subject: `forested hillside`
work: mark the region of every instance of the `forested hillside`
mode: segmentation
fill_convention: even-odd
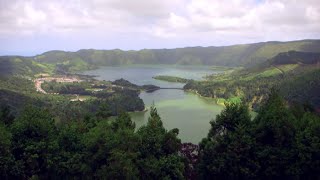
[[[290,52],[286,52],[280,53],[276,56],[272,58],[268,61],[271,65],[275,65],[290,64],[319,64],[320,62],[320,53],[306,52],[292,51],[288,51]]]
[[[251,179],[263,177],[270,179],[278,178],[287,179],[315,179],[319,177],[320,167],[319,155],[320,139],[320,119],[306,106],[296,106],[288,108],[283,100],[277,93],[273,92],[268,100],[260,110],[258,116],[253,119],[249,113],[248,107],[243,104],[227,104],[225,109],[211,123],[211,128],[206,138],[198,145],[187,143],[182,144],[178,137],[179,129],[166,130],[155,107],[151,107],[148,123],[137,130],[128,113],[123,113],[114,120],[92,114],[85,114],[79,118],[70,116],[70,121],[61,123],[57,122],[56,117],[61,115],[42,108],[27,105],[19,116],[11,115],[11,108],[2,108],[0,112],[0,179],[76,179],[80,178],[91,179],[228,179]]]
[[[219,47],[192,47],[172,49],[145,49],[138,51],[106,50],[93,50],[95,49],[80,50],[76,52],[54,51],[50,51],[33,57],[13,56],[4,56],[0,57],[0,70],[1,75],[12,74],[35,74],[41,72],[52,72],[65,73],[97,68],[100,66],[117,66],[135,64],[150,64],[193,65],[229,66],[234,67],[244,66],[251,67],[259,65],[276,56],[281,59],[286,59],[286,54],[278,54],[281,53],[291,51],[294,55],[294,51],[311,52],[320,52],[320,40],[301,40],[303,41],[281,42],[267,42]]]
[[[238,101],[241,99],[250,104],[251,107],[255,109],[266,99],[268,94],[272,88],[278,89],[280,94],[289,102],[310,103],[313,107],[318,108],[320,107],[319,95],[320,73],[320,53],[311,53],[291,51],[289,52],[281,53],[259,65],[234,71],[230,73],[208,76],[206,81],[190,81],[185,85],[184,89],[195,91],[201,95],[207,97],[212,97],[218,99],[218,103],[222,104],[226,101]]]
[[[145,49],[138,51],[106,50],[96,50],[92,49],[84,50],[80,50],[76,52],[50,51],[34,57],[37,62],[46,63],[62,63],[66,65],[70,65],[74,70],[92,68],[103,65],[106,66],[110,66],[136,64],[169,64],[192,65],[205,65],[228,66],[251,66],[262,62],[273,57],[279,53],[295,50],[297,51],[314,52],[320,52],[320,40],[301,40],[303,41],[281,42],[265,42],[250,44],[216,47],[192,47],[172,49]]]
[[[205,137],[200,144],[198,171],[200,179],[294,179],[318,179],[320,167],[319,154],[320,141],[319,136],[320,121],[319,117],[313,114],[307,106],[295,106],[288,108],[285,101],[277,93],[272,92],[267,100],[258,112],[258,115],[252,119],[246,106],[234,104],[227,104],[225,109],[216,118],[216,120],[211,122],[211,128],[206,139]]]
[[[19,56],[0,56],[0,78],[5,76],[12,75],[18,75],[16,74],[25,75],[31,75],[42,72],[47,72],[54,68],[54,65],[50,65],[46,63],[38,63],[31,58]]]

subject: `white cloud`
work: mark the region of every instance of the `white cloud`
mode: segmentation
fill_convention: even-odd
[[[267,0],[259,3],[255,1],[247,0],[232,0],[228,1],[212,0],[192,0],[187,6],[187,8],[184,14],[180,16],[175,14],[174,19],[176,23],[172,23],[173,19],[171,16],[165,21],[165,19],[155,26],[161,26],[165,34],[166,29],[170,34],[174,33],[180,36],[188,36],[188,34],[193,33],[209,32],[211,36],[207,38],[213,37],[217,34],[221,35],[222,34],[228,35],[233,34],[246,37],[249,36],[261,37],[260,40],[264,40],[263,37],[273,38],[278,38],[280,34],[287,31],[288,35],[293,39],[302,37],[295,37],[295,35],[301,36],[301,30],[307,35],[308,33],[312,34],[317,33],[319,36],[320,28],[320,19],[320,3],[313,0],[300,1],[288,0]],[[177,22],[181,22],[183,26],[177,26]],[[266,36],[265,32],[272,33],[267,35]],[[188,29],[186,32],[186,26]]]
[[[84,36],[109,37],[115,37],[121,34],[127,37],[142,37],[156,43],[168,39],[176,44],[182,44],[188,42],[187,46],[193,42],[195,46],[217,42],[223,44],[255,41],[276,40],[285,40],[320,37],[320,4],[318,0],[232,0],[225,1],[215,0],[103,0],[32,0],[0,0],[0,38],[37,36],[38,35],[63,36],[67,37],[71,35],[80,38]]]

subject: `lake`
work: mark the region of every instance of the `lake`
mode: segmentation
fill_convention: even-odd
[[[216,115],[220,113],[223,108],[215,103],[212,99],[204,98],[192,93],[181,90],[167,89],[163,89],[150,93],[141,92],[140,97],[145,103],[146,107],[150,107],[154,103],[163,122],[165,128],[168,130],[175,128],[179,128],[179,138],[184,142],[198,143],[206,136],[210,128],[209,122],[214,119]],[[217,73],[221,73],[222,71],[213,70],[209,67],[197,66],[165,66],[155,65],[151,66],[145,65],[137,65],[133,66],[109,67],[102,67],[99,69],[87,71],[82,74],[95,75],[98,80],[111,80],[111,81],[122,78],[139,85],[150,84],[156,85],[162,87],[182,87],[185,85],[181,83],[172,83],[153,79],[152,77],[159,75],[171,75],[190,79],[201,80],[206,75]],[[137,127],[144,125],[146,123],[149,116],[149,112],[135,112],[130,114]]]

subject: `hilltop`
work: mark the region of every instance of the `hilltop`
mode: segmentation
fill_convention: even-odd
[[[73,72],[97,68],[101,66],[116,66],[136,64],[156,64],[179,65],[207,65],[211,66],[248,67],[253,67],[264,63],[279,54],[280,59],[286,58],[284,53],[283,55],[278,53],[301,51],[300,52],[310,53],[308,52],[320,53],[320,40],[299,40],[301,41],[279,42],[265,42],[217,47],[213,46],[209,47],[191,47],[171,49],[145,49],[137,51],[123,51],[118,49],[114,50],[103,50],[85,49],[74,52],[58,51],[49,51],[42,54],[31,57],[15,56],[0,56],[0,70],[1,75],[10,74],[36,74],[40,72],[64,73]]]
[[[60,63],[71,68],[71,70],[80,70],[94,68],[98,66],[114,66],[136,64],[168,64],[191,65],[204,65],[227,66],[252,66],[263,62],[282,52],[292,51],[315,52],[320,52],[320,40],[300,40],[302,41],[278,42],[265,42],[227,46],[215,47],[216,46],[206,47],[191,47],[171,49],[145,49],[137,51],[123,51],[118,49],[114,50],[103,50],[85,49],[75,52],[55,51],[51,51],[32,57],[36,62],[43,63]]]

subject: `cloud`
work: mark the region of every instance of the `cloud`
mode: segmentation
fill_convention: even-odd
[[[173,44],[177,45],[209,45],[213,43],[220,45],[270,40],[287,40],[307,38],[320,38],[320,4],[318,0],[232,0],[225,1],[217,0],[113,0],[39,0],[0,0],[0,38],[6,38],[8,42],[12,39],[19,37],[32,41],[32,37],[39,36],[62,37],[79,39],[84,38],[88,39],[92,38],[93,48],[95,40],[114,41],[118,38],[123,38],[123,41],[133,41],[126,44],[134,44],[135,38],[139,37],[153,44],[161,43],[165,46]],[[148,44],[144,45],[148,49]]]
[[[175,8],[181,1],[179,0],[164,1],[140,0],[125,1],[113,0],[95,0],[91,1],[83,0],[56,0],[44,0],[40,1],[30,0],[2,0],[0,10],[0,23],[2,31],[0,35],[8,35],[13,32],[24,34],[23,31],[31,31],[34,33],[45,32],[49,33],[56,32],[62,32],[69,30],[79,31],[79,29],[96,29],[100,31],[111,30],[132,29],[141,29],[138,27],[148,26],[162,18],[166,18]]]
[[[182,15],[174,14],[165,20],[161,20],[156,26],[161,27],[164,35],[166,31],[180,36],[192,33],[211,33],[211,38],[215,34],[220,34],[231,35],[230,34],[245,36],[243,37],[252,36],[268,37],[271,35],[266,35],[265,32],[271,33],[276,38],[285,31],[291,31],[284,36],[291,35],[293,39],[297,34],[301,35],[301,31],[306,34],[319,34],[320,30],[320,3],[313,0],[300,1],[288,0],[268,0],[259,2],[247,0],[232,0],[228,1],[212,0],[204,0],[200,1],[196,0],[192,0],[187,6],[186,12]]]
[[[107,1],[101,0],[97,0],[95,4],[96,4],[103,8],[110,7],[119,11],[125,12],[129,14],[131,14],[138,17],[147,18],[156,18],[163,17],[167,15],[168,11],[173,9],[172,6],[174,6],[178,1],[172,0],[174,1],[159,1],[141,0],[137,1],[137,0],[126,1],[112,0]]]

